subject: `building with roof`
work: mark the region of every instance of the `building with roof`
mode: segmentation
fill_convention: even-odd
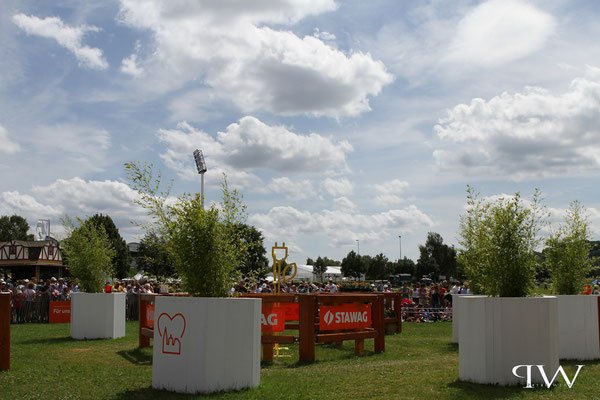
[[[7,242],[0,242],[0,269],[6,273],[10,274],[13,280],[36,278],[39,282],[39,279],[47,279],[51,277],[62,277],[64,269],[61,252],[58,241],[47,236],[46,240],[40,241],[24,241],[14,240]]]

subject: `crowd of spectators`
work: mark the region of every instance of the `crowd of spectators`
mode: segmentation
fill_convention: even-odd
[[[469,286],[456,281],[452,287],[446,280],[438,284],[415,283],[411,285],[406,282],[400,288],[394,289],[389,282],[372,283],[368,286],[372,292],[400,292],[402,304],[402,320],[408,322],[429,322],[452,319],[452,294],[470,294]],[[52,278],[36,282],[35,278],[13,281],[0,279],[0,292],[10,292],[12,296],[12,323],[37,322],[48,322],[49,310],[49,303],[53,301],[70,301],[71,293],[79,291],[77,281],[66,281],[64,278]],[[139,281],[132,279],[118,280],[106,285],[105,292],[126,293],[126,316],[128,320],[138,320],[138,294],[180,292],[182,287],[176,283],[169,285],[149,280],[145,277]],[[333,294],[341,292],[341,287],[335,282],[331,280],[325,283],[317,282],[297,282],[281,283],[280,293],[324,293]],[[266,280],[241,280],[231,289],[229,294],[242,293],[275,293],[275,282]]]

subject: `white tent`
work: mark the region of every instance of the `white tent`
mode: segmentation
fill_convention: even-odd
[[[321,276],[313,275],[313,265],[297,265],[297,271],[296,275],[293,280],[296,281],[302,280],[303,281],[319,281]],[[342,279],[341,267],[337,266],[328,266],[326,271],[323,275],[323,281],[332,280],[337,281]],[[274,273],[269,273],[266,278],[272,278]]]

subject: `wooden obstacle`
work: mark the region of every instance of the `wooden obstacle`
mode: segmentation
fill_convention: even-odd
[[[9,370],[11,358],[10,349],[11,351],[10,341],[11,329],[10,331],[11,308],[11,293],[0,293],[0,370]]]
[[[364,339],[374,339],[374,349],[375,353],[385,351],[385,335],[384,302],[389,299],[389,305],[394,300],[394,309],[400,322],[394,318],[388,318],[388,323],[401,324],[400,309],[395,309],[400,307],[399,296],[394,297],[395,293],[383,294],[291,294],[245,293],[241,297],[262,298],[263,309],[277,309],[276,312],[281,313],[283,308],[296,308],[289,306],[297,304],[298,315],[289,320],[285,319],[284,330],[298,330],[298,335],[278,334],[263,331],[261,342],[263,346],[263,361],[273,361],[273,349],[275,344],[286,344],[299,343],[299,360],[305,362],[315,362],[315,343],[335,343],[341,346],[344,341],[353,340],[355,344],[355,354],[364,354]],[[321,307],[359,307],[363,310],[368,310],[371,316],[369,326],[358,328],[327,330],[322,329],[322,322]],[[139,347],[148,347],[154,335],[154,300],[158,294],[139,294]],[[401,331],[401,325],[397,328]]]
[[[384,306],[386,311],[393,311],[395,315],[394,317],[388,317],[384,318],[384,322],[386,327],[386,333],[390,325],[395,325],[395,333],[402,333],[402,318],[401,314],[402,310],[401,297],[400,293],[391,292],[389,293],[381,293],[385,300]]]

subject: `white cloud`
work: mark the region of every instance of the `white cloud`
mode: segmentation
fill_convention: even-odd
[[[122,72],[137,78],[143,75],[144,71],[142,68],[137,65],[137,54],[131,54],[130,56],[122,60],[121,71]]]
[[[519,0],[491,0],[477,6],[471,11],[459,22],[455,37],[450,47],[449,60],[459,62],[487,66],[500,65],[520,58],[530,54],[541,48],[553,32],[556,24],[554,18],[549,14]]]
[[[337,8],[333,1],[300,2],[296,1],[238,3],[234,6],[228,2],[176,2],[121,0],[121,19],[124,24],[141,29],[150,29],[154,34],[154,51],[144,64],[153,67],[153,88],[160,91],[176,89],[189,81],[200,79],[206,84],[225,93],[245,112],[265,110],[284,115],[306,114],[338,117],[357,115],[370,109],[368,97],[377,95],[393,79],[381,62],[373,60],[370,54],[355,51],[347,55],[314,36],[299,37],[290,31],[276,30],[264,25],[269,23],[292,24],[309,15],[315,15]]]
[[[19,144],[11,140],[7,131],[4,127],[0,125],[0,153],[10,154],[15,153],[21,150]]]
[[[373,187],[378,193],[385,194],[398,194],[403,192],[409,187],[409,183],[407,181],[403,181],[398,179],[394,179],[378,184],[374,184]]]
[[[266,238],[273,241],[283,237],[289,237],[294,240],[308,236],[323,236],[328,238],[331,246],[336,247],[350,244],[354,244],[355,239],[367,242],[374,243],[398,232],[411,232],[419,228],[433,226],[433,221],[413,204],[403,209],[396,209],[372,215],[357,214],[352,212],[337,210],[333,211],[324,210],[320,213],[312,213],[308,211],[303,211],[287,206],[274,207],[267,214],[253,214],[249,215],[249,221],[264,232]]]
[[[396,195],[390,194],[382,194],[377,196],[376,196],[374,200],[375,204],[386,207],[386,206],[390,206],[397,205],[406,201],[402,198]]]
[[[98,32],[99,28],[92,26],[83,25],[76,27],[66,26],[61,19],[57,17],[47,17],[42,19],[35,16],[28,16],[24,14],[17,14],[12,17],[14,23],[30,35],[36,35],[56,40],[58,44],[64,47],[73,53],[78,60],[80,65],[89,68],[102,70],[108,68],[108,63],[102,56],[102,50],[88,46],[82,45],[82,38],[88,32]]]
[[[108,215],[113,219],[122,236],[131,240],[134,235],[139,235],[140,231],[138,227],[132,224],[132,221],[143,224],[149,221],[146,211],[132,202],[138,195],[125,183],[108,180],[104,181],[86,181],[80,178],[67,179],[59,179],[46,186],[32,186],[30,195],[16,191],[8,191],[0,193],[1,204],[0,213],[5,214],[17,214],[26,218],[31,225],[40,218],[51,218],[53,232],[63,233],[59,220],[66,215],[84,217],[92,216],[97,213]]]
[[[353,192],[353,184],[346,178],[327,178],[322,183],[323,187],[330,195],[335,196],[342,196],[350,194]]]
[[[365,38],[375,57],[381,59],[396,74],[409,78],[413,85],[431,84],[431,80],[447,80],[449,84],[456,84],[457,80],[466,79],[469,83],[480,78],[473,75],[473,70],[482,71],[506,66],[510,63],[535,54],[544,48],[556,31],[557,23],[555,18],[548,12],[523,1],[517,0],[492,0],[472,6],[473,2],[468,1],[440,2],[417,2],[403,11],[405,17],[384,24],[373,38]],[[569,47],[560,49],[561,59],[552,62],[564,61],[564,53],[574,47],[569,42]],[[482,75],[483,84],[489,85],[493,77]],[[527,69],[514,64],[515,72],[527,73]],[[514,78],[509,75],[500,81],[505,87],[508,79]],[[539,71],[535,71],[534,77],[539,79]]]
[[[161,156],[168,167],[180,171],[186,171],[180,174],[183,178],[193,179],[193,169],[189,167],[192,152],[197,148],[203,151],[209,169],[218,168],[223,169],[235,184],[246,186],[257,184],[259,180],[255,175],[251,182],[242,180],[253,176],[251,171],[266,170],[281,172],[322,172],[330,170],[347,170],[345,154],[352,151],[352,146],[346,141],[334,142],[333,140],[314,133],[303,135],[294,133],[282,126],[270,126],[253,117],[242,117],[238,123],[230,124],[224,132],[219,132],[215,138],[205,132],[196,129],[187,123],[179,123],[176,129],[170,130],[160,129],[158,135],[160,140],[167,144],[167,149]],[[231,178],[232,173],[240,174],[240,179]]]
[[[470,104],[461,104],[448,111],[447,117],[441,119],[435,127],[443,146],[434,151],[434,156],[441,170],[458,169],[465,174],[497,177],[506,175],[515,180],[583,173],[598,170],[600,164],[600,79],[592,76],[573,80],[568,90],[558,95],[537,87],[528,87],[521,93],[512,94],[504,93],[489,100],[473,99]]]
[[[261,190],[257,191],[263,191],[267,193],[280,193],[284,195],[286,199],[299,200],[314,198],[317,194],[311,182],[307,179],[295,182],[287,177],[279,177],[277,178],[273,178],[269,184]]]
[[[354,203],[349,199],[348,198],[343,196],[343,197],[336,198],[332,201],[334,201],[334,205],[337,210],[348,213],[354,214],[358,212],[358,208],[355,203]]]

